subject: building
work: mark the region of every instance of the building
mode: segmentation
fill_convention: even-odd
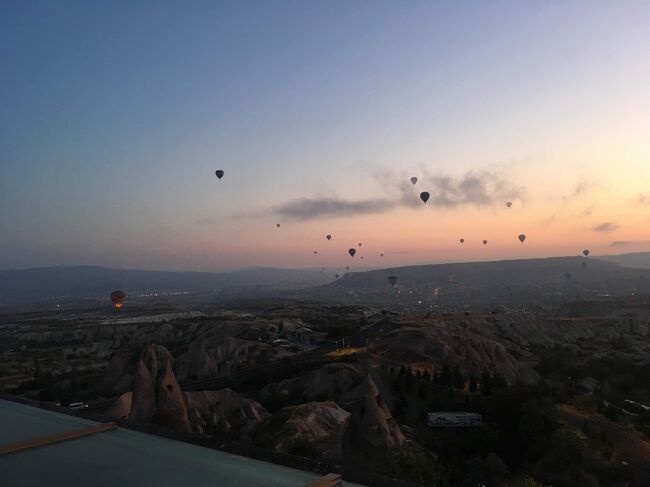
[[[479,427],[482,423],[482,414],[465,412],[429,412],[427,419],[427,424],[432,427]]]
[[[154,485],[160,487],[228,486],[247,487],[362,487],[356,484],[341,481],[340,475],[330,474],[325,476],[174,440],[117,427],[114,423],[99,423],[30,406],[0,399],[0,486],[28,486],[105,487],[135,485]]]

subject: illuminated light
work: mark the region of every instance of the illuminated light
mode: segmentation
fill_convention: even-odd
[[[115,309],[117,310],[121,309],[122,305],[122,303],[115,303],[114,306]]]

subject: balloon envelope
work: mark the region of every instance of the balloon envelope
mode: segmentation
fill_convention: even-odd
[[[460,238],[460,242],[462,245],[465,241],[465,239],[464,238]]]
[[[584,249],[586,250],[583,250],[583,254],[586,258],[590,253],[591,252],[587,249]]]
[[[124,291],[119,290],[115,290],[110,294],[110,298],[115,308],[118,309],[121,307],[126,298],[126,295]]]
[[[427,192],[421,192],[420,195],[421,200],[425,203],[429,200],[430,196],[431,195]]]
[[[224,171],[222,170],[217,170],[216,169],[215,174],[220,180],[224,175]]]
[[[483,245],[487,245],[488,241],[486,240],[484,240],[482,241]]]
[[[277,228],[280,228],[280,224],[278,222],[276,225]]]
[[[510,208],[512,205],[512,201],[511,203],[510,201],[506,203],[507,208]]]
[[[394,286],[396,284],[397,280],[397,276],[392,275],[388,277],[388,282],[389,280],[390,284]]]
[[[523,243],[526,239],[526,235],[524,234],[520,234],[518,237],[519,241]]]
[[[348,251],[348,253],[350,254],[353,258],[356,253],[356,249],[354,248],[350,248]]]
[[[411,176],[410,181],[414,186],[417,183],[418,179],[417,177],[412,177]]]
[[[332,236],[328,234],[329,235],[326,235],[327,240],[331,240]]]

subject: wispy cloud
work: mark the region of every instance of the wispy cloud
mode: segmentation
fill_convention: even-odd
[[[404,206],[418,206],[422,203],[415,196],[421,191],[426,191],[430,193],[429,205],[447,208],[452,208],[462,206],[476,206],[483,207],[498,204],[503,204],[508,200],[522,199],[525,193],[525,188],[514,184],[497,171],[470,171],[459,177],[454,177],[438,173],[432,174],[425,170],[418,174],[417,192],[412,185],[406,175],[397,175],[391,171],[375,171],[374,176],[387,191],[399,191]]]
[[[275,208],[273,212],[281,216],[301,220],[334,217],[340,217],[387,212],[397,206],[397,202],[381,198],[352,201],[342,199],[338,197],[317,197],[313,198],[300,198],[292,200]]]
[[[634,198],[634,203],[640,205],[650,205],[650,193],[638,193]]]
[[[594,227],[593,228],[594,231],[602,233],[607,233],[612,232],[620,228],[620,225],[617,224],[613,222],[604,222],[600,224],[599,224]]]
[[[499,173],[491,171],[471,171],[459,177],[454,177],[442,174],[431,174],[425,171],[419,171],[417,185],[413,186],[409,180],[410,176],[387,170],[370,170],[371,176],[381,185],[384,195],[373,198],[353,200],[334,195],[295,198],[277,206],[254,212],[238,213],[233,217],[257,217],[272,215],[295,220],[309,220],[325,218],[350,217],[361,215],[385,213],[400,208],[425,208],[419,197],[420,192],[427,191],[431,194],[426,207],[454,208],[464,206],[484,207],[496,204],[503,204],[507,201],[522,199],[525,193],[524,188],[513,184]]]
[[[585,179],[582,179],[576,183],[574,187],[570,193],[563,196],[562,197],[563,200],[567,201],[575,199],[586,193],[599,185],[596,182]]]
[[[631,241],[614,241],[610,243],[610,247],[622,247],[632,245],[635,243]]]

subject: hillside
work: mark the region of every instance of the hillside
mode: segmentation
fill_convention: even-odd
[[[0,270],[0,305],[10,305],[42,301],[52,297],[58,297],[69,299],[107,297],[112,290],[121,289],[130,294],[148,292],[169,293],[182,291],[215,294],[234,286],[311,286],[327,282],[319,271],[271,269],[253,269],[227,273],[177,272],[138,270],[127,270],[88,266],[71,266],[69,267],[52,267],[15,270]]]

